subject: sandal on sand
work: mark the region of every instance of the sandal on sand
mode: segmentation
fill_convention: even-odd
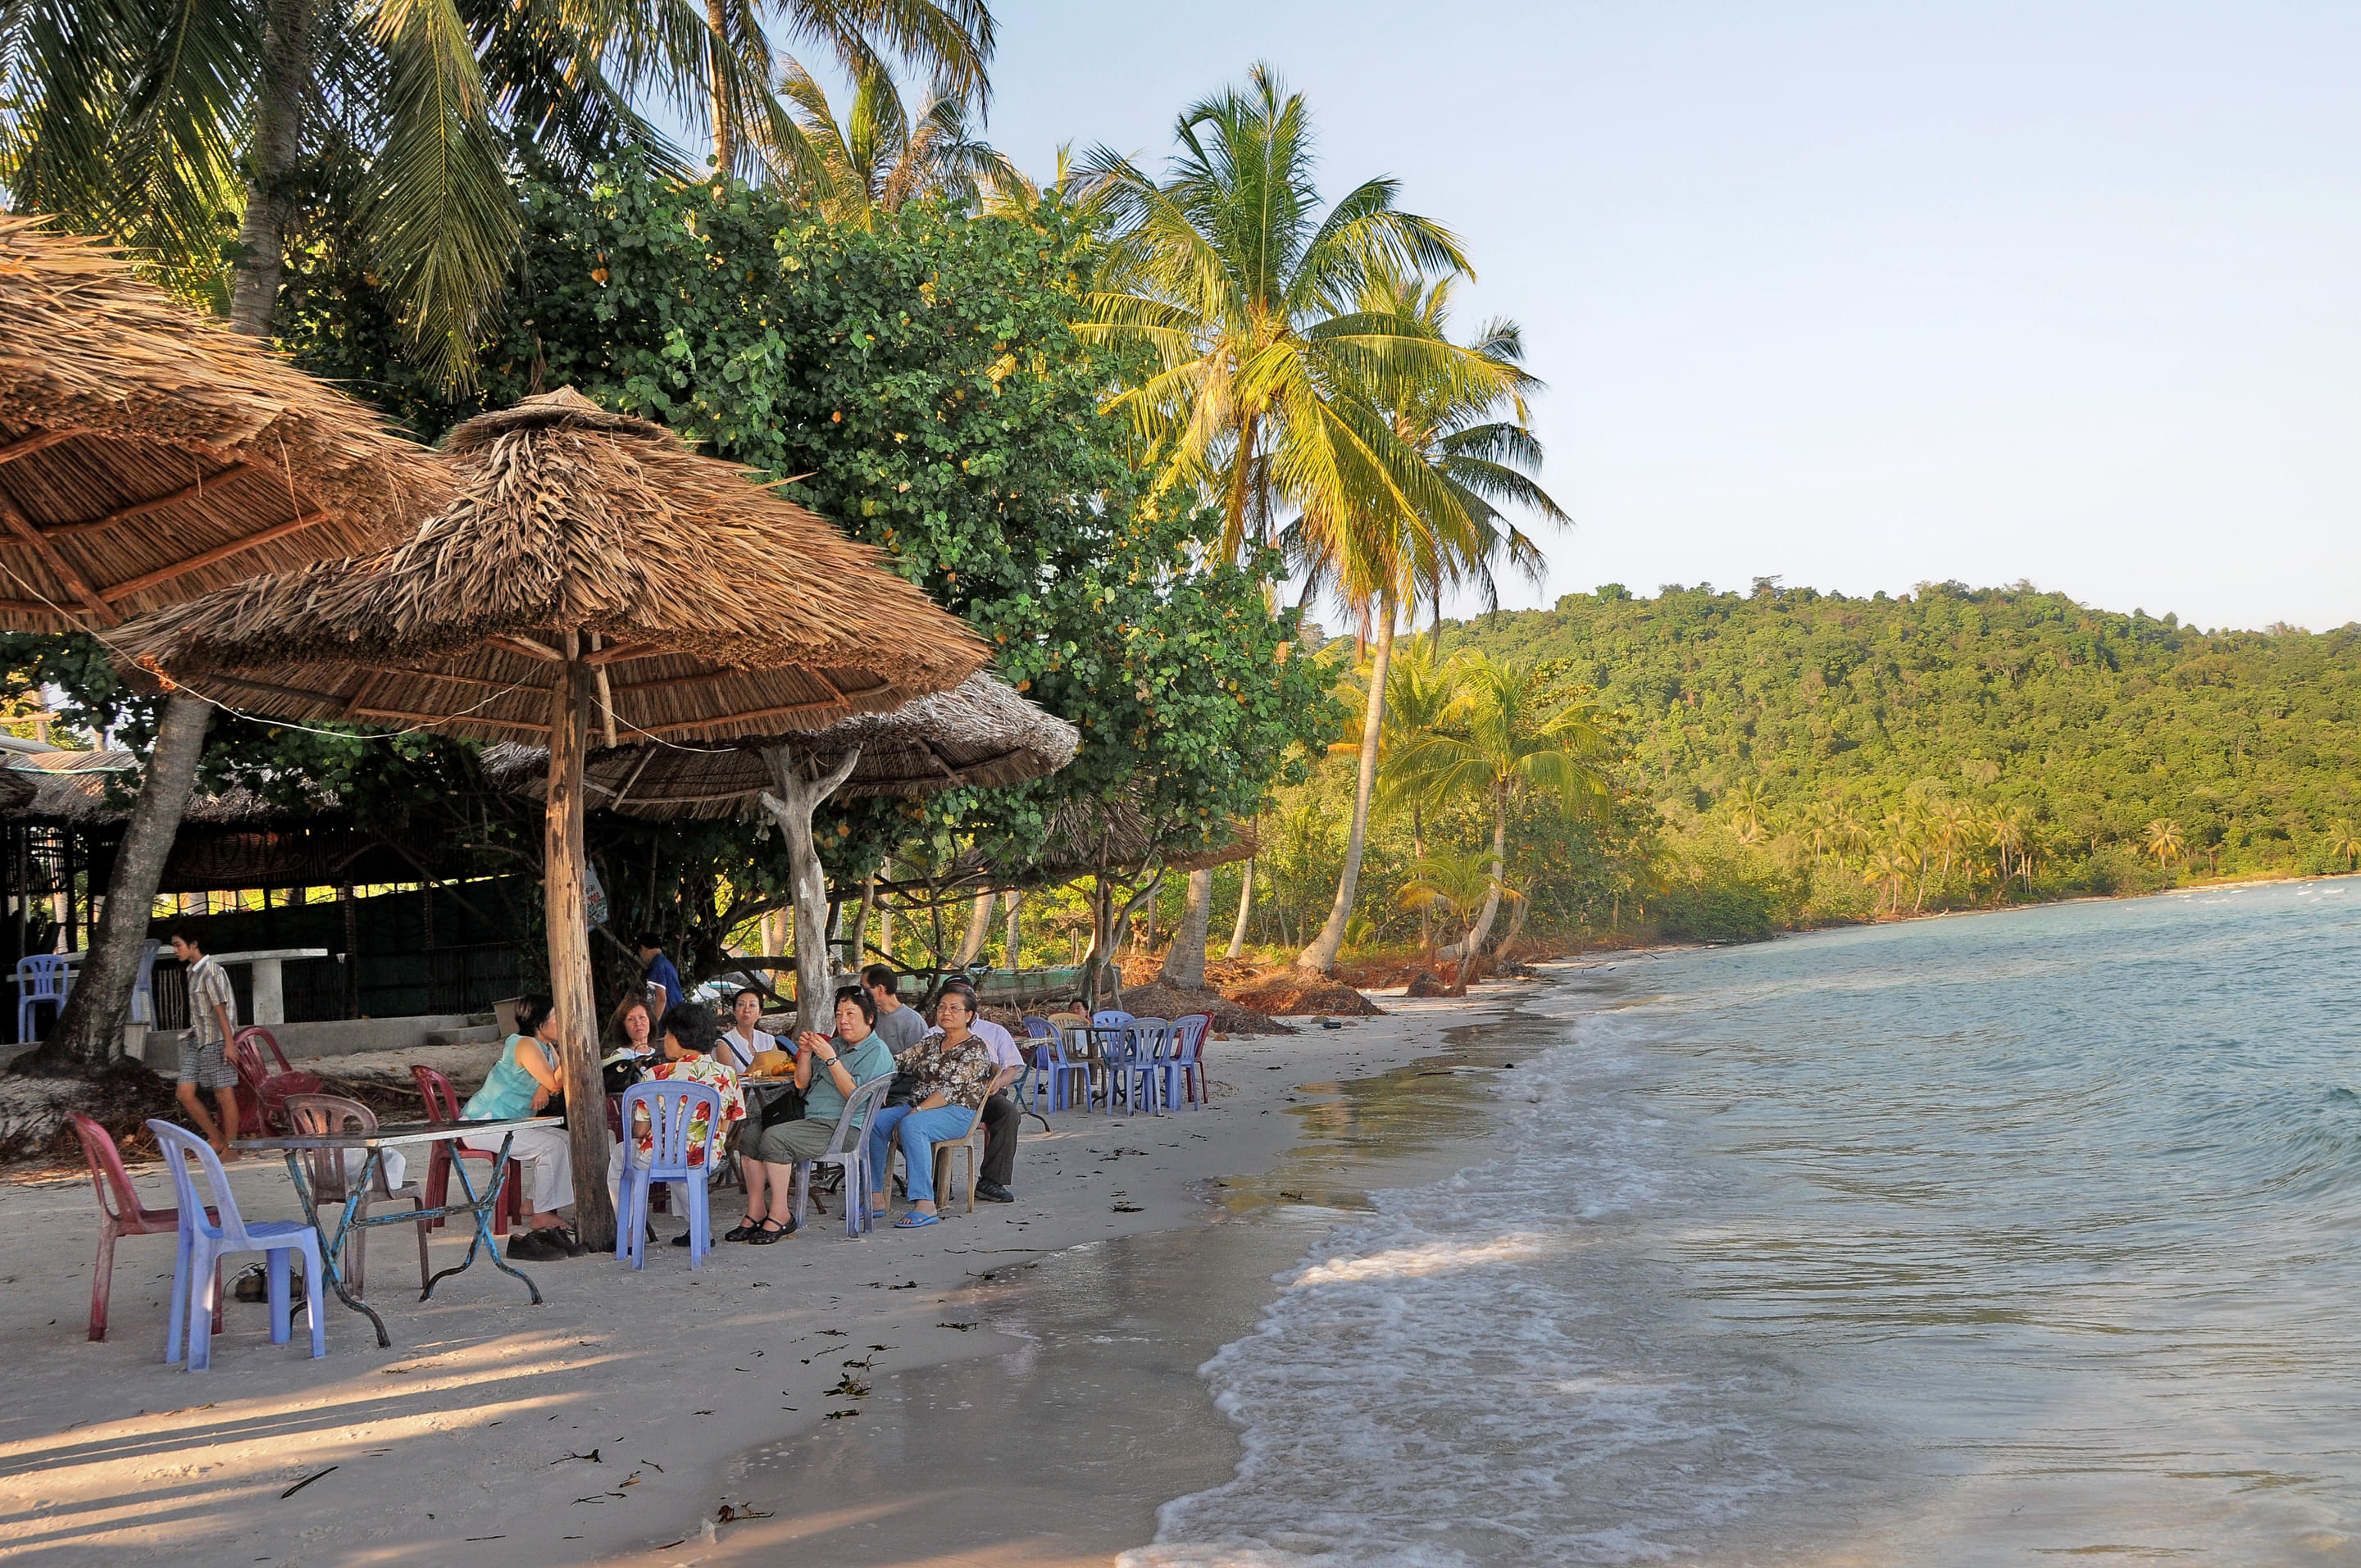
[[[754,1220],[751,1216],[742,1218],[740,1223],[724,1234],[720,1239],[727,1242],[745,1242],[753,1238],[757,1231],[764,1222]]]
[[[922,1228],[942,1223],[939,1214],[931,1214],[911,1211],[894,1223],[894,1228],[902,1229]]]
[[[797,1227],[792,1221],[783,1226],[773,1228],[776,1223],[775,1218],[767,1218],[758,1223],[745,1239],[752,1245],[772,1245],[793,1234]]]

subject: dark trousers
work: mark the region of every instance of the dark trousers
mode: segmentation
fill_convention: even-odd
[[[987,1143],[979,1179],[1009,1187],[1013,1175],[1021,1111],[1005,1091],[992,1095],[983,1106],[982,1115],[987,1135]]]

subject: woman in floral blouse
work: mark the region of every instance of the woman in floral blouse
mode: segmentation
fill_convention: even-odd
[[[744,1119],[745,1106],[735,1069],[713,1053],[719,1030],[709,1010],[699,1003],[684,1002],[665,1011],[661,1048],[645,1070],[645,1080],[683,1080],[709,1085],[720,1094],[724,1137],[728,1127]],[[687,1133],[692,1166],[704,1164],[708,1141],[708,1119],[701,1110],[692,1118]],[[610,1150],[607,1178],[610,1199],[620,1209],[620,1190],[625,1145],[619,1140]],[[642,1161],[653,1154],[653,1132],[642,1113],[628,1132]],[[687,1192],[685,1183],[672,1182],[672,1212],[684,1216],[687,1212]],[[673,1240],[676,1246],[690,1245],[686,1231]]]
[[[875,1212],[885,1212],[885,1163],[892,1142],[898,1137],[905,1156],[912,1210],[895,1223],[896,1228],[917,1228],[939,1223],[933,1185],[932,1144],[966,1137],[985,1099],[1005,1080],[982,1039],[971,1031],[977,1003],[972,988],[955,984],[945,991],[938,1004],[938,1030],[895,1058],[896,1068],[913,1079],[910,1103],[883,1108],[873,1120],[868,1146],[869,1177],[875,1190],[871,1201]]]

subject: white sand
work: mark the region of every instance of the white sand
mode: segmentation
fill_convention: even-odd
[[[396,1343],[379,1350],[366,1320],[329,1299],[329,1358],[310,1360],[302,1342],[271,1346],[263,1306],[231,1302],[210,1374],[192,1375],[160,1362],[172,1244],[159,1235],[119,1243],[109,1341],[84,1339],[96,1217],[86,1180],[0,1187],[0,1354],[9,1370],[0,1413],[0,1563],[278,1564],[686,1563],[714,1550],[706,1530],[725,1505],[774,1509],[780,1500],[725,1497],[720,1477],[731,1455],[807,1431],[853,1401],[828,1397],[847,1355],[884,1344],[876,1371],[901,1371],[983,1353],[946,1306],[973,1276],[1095,1240],[1200,1220],[1207,1178],[1264,1170],[1292,1140],[1299,1084],[1359,1077],[1429,1055],[1444,1028],[1492,1015],[1523,987],[1487,986],[1467,1001],[1385,1001],[1390,1015],[1287,1036],[1210,1042],[1212,1108],[1156,1118],[1060,1113],[1049,1135],[1028,1118],[1017,1161],[1016,1205],[982,1204],[934,1228],[848,1240],[836,1212],[776,1246],[722,1245],[693,1274],[684,1251],[658,1244],[638,1274],[600,1255],[525,1266],[548,1299],[536,1309],[515,1281],[481,1262],[419,1304],[411,1230],[379,1230],[369,1248],[370,1292]],[[297,1214],[282,1167],[249,1160],[233,1168],[235,1195],[248,1219]],[[454,1227],[436,1235],[434,1267],[456,1262],[466,1243]],[[737,1220],[733,1191],[715,1194],[716,1232]]]

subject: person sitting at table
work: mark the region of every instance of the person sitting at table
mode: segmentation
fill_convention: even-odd
[[[748,987],[738,992],[732,999],[732,1025],[720,1036],[718,1052],[741,1073],[750,1069],[757,1053],[781,1048],[777,1038],[759,1027],[763,1011],[763,993]]]
[[[526,1227],[511,1234],[506,1255],[513,1260],[551,1261],[580,1255],[588,1250],[556,1212],[573,1201],[570,1153],[564,1127],[543,1126],[473,1135],[459,1140],[468,1148],[497,1154],[506,1141],[514,1170],[510,1179],[521,1180]],[[462,1107],[463,1121],[514,1120],[540,1115],[561,1089],[558,1035],[553,999],[544,993],[522,997],[516,1013],[517,1032],[509,1036],[482,1086]]]
[[[932,1144],[966,1136],[989,1095],[1015,1079],[1016,1070],[997,1067],[983,1039],[974,1033],[975,996],[972,987],[957,983],[946,989],[938,1003],[938,1030],[895,1058],[896,1068],[913,1078],[911,1103],[881,1109],[870,1133],[868,1156],[874,1190],[871,1201],[879,1212],[885,1212],[884,1172],[891,1140],[898,1137],[905,1156],[911,1211],[895,1223],[895,1228],[918,1228],[939,1223],[933,1183]]]
[[[720,1095],[723,1129],[744,1119],[745,1108],[735,1069],[716,1055],[717,1029],[710,1011],[701,1003],[685,1001],[665,1012],[662,1048],[646,1070],[646,1080],[689,1080],[712,1086]],[[687,1134],[691,1166],[705,1166],[708,1126],[707,1114],[700,1109],[690,1120]],[[620,1139],[611,1146],[606,1179],[610,1199],[619,1210],[625,1143]],[[653,1130],[642,1114],[624,1132],[643,1162],[653,1155]],[[686,1217],[688,1196],[685,1182],[669,1182],[673,1212]],[[686,1247],[691,1244],[686,1229],[671,1245]]]
[[[653,1018],[644,993],[627,993],[609,1020],[608,1051],[601,1063],[605,1091],[610,1095],[618,1095],[638,1081],[655,1056],[653,1041]]]
[[[847,986],[836,992],[833,1036],[807,1031],[799,1036],[793,1080],[807,1099],[804,1117],[766,1126],[754,1142],[754,1159],[763,1169],[768,1208],[759,1214],[756,1181],[750,1174],[746,1242],[761,1245],[774,1243],[796,1230],[791,1205],[795,1168],[826,1151],[847,1102],[859,1086],[894,1073],[895,1061],[874,1027],[875,1003],[862,986]]]

